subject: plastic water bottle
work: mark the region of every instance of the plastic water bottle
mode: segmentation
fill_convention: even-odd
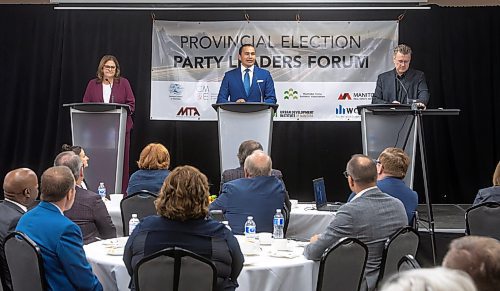
[[[106,196],[106,188],[103,182],[100,182],[97,191],[98,189],[98,193],[101,198],[105,198]]]
[[[244,234],[245,232],[245,237],[249,239],[254,239],[256,236],[256,225],[254,221],[252,216],[248,216],[245,225]]]
[[[273,237],[276,239],[283,239],[284,237],[284,217],[282,213],[281,214],[281,209],[276,209],[276,214],[274,215],[273,224]]]
[[[129,235],[131,235],[134,230],[139,223],[140,222],[137,216],[137,214],[132,214],[132,218],[129,221]]]

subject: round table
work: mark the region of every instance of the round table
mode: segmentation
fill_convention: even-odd
[[[262,251],[257,255],[245,256],[245,264],[238,278],[239,286],[236,291],[312,291],[316,289],[317,277],[320,263],[305,259],[302,254],[302,247],[296,246],[294,250],[295,257],[291,258],[281,257],[274,257],[271,246],[261,246]],[[130,278],[123,261],[122,256],[108,255],[104,243],[111,241],[109,240],[92,243],[84,246],[87,258],[98,278],[106,291],[124,291],[128,289]],[[123,245],[126,241],[126,237],[118,238]],[[238,237],[239,242],[244,238]]]
[[[300,203],[295,207],[291,209],[290,216],[290,220],[289,225],[287,231],[287,237],[302,240],[309,240],[313,235],[318,234],[324,231],[330,223],[335,216],[335,212],[325,211],[317,211],[314,204],[304,204]]]

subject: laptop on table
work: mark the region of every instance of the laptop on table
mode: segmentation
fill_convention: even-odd
[[[313,180],[313,185],[316,207],[317,211],[337,211],[338,209],[342,204],[343,203],[338,203],[328,204],[327,202],[325,186],[324,182],[324,178],[318,178]]]

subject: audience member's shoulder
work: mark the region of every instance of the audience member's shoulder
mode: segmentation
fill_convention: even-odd
[[[283,176],[281,171],[276,169],[272,169],[271,174],[272,175],[276,177],[281,179]]]

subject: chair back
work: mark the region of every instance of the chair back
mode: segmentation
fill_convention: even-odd
[[[400,261],[404,256],[409,255],[416,256],[419,242],[419,235],[412,227],[408,226],[398,231],[390,238],[386,241],[383,252],[377,284],[380,287],[383,279],[392,275],[398,272],[398,265]]]
[[[474,235],[490,237],[500,240],[500,228],[498,227],[500,224],[500,203],[496,202],[486,202],[474,206],[466,210],[465,216],[466,222],[466,235]]]
[[[129,227],[128,223],[131,218],[132,214],[137,214],[138,220],[148,216],[157,214],[156,209],[154,202],[158,196],[148,191],[143,190],[128,196],[122,199],[120,203],[120,207],[123,226],[123,235],[128,237],[129,233]]]
[[[40,249],[28,236],[20,232],[12,232],[6,237],[4,247],[6,261],[10,272],[12,287],[13,290],[22,290],[39,291],[48,290],[44,273],[43,262]]]
[[[345,237],[341,239],[332,247],[325,251],[321,258],[316,291],[326,290],[359,290],[362,280],[363,282],[364,272],[368,254],[368,247],[358,239]]]
[[[214,290],[217,282],[217,273],[215,265],[209,260],[190,251],[177,247],[173,247],[162,250],[142,259],[138,262],[134,271],[134,276],[135,290],[140,291],[181,291],[185,290],[194,291],[207,291]]]
[[[421,267],[417,260],[411,255],[407,255],[403,257],[402,257],[398,264],[398,272],[400,272],[413,269],[417,269],[421,268]]]

